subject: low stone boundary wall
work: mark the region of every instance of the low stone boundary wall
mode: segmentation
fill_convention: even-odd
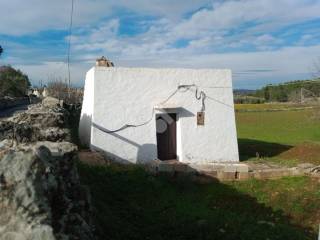
[[[26,111],[20,112],[11,117],[0,120],[0,239],[18,239],[49,240],[72,239],[95,240],[95,232],[89,189],[81,185],[76,166],[78,149],[74,144],[70,143],[71,133],[68,127],[70,112],[58,105],[59,100],[48,99],[42,104],[32,104]]]
[[[227,162],[223,163],[199,164],[189,164],[180,162],[176,160],[167,161],[155,160],[141,165],[144,169],[149,172],[156,175],[161,174],[172,176],[190,176],[197,180],[206,182],[214,180],[225,181],[238,181],[252,179],[276,179],[291,176],[308,176],[320,179],[320,167],[310,163],[299,164],[295,167],[286,167],[272,164],[254,163],[233,163]],[[86,164],[96,166],[107,166],[112,164],[112,160],[108,159],[100,152],[82,151],[84,152],[79,152],[78,156],[80,161]]]
[[[156,160],[144,166],[147,170],[155,174],[183,175],[190,175],[209,178],[224,181],[242,180],[255,179],[275,179],[288,176],[301,176],[308,175],[314,177],[320,177],[320,166],[315,166],[311,164],[304,164],[300,166],[294,167],[279,167],[263,168],[261,169],[259,165],[253,167],[248,165],[244,163],[213,163],[209,165],[196,165],[183,163],[176,161],[164,161]]]

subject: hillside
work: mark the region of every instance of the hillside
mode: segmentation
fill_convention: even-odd
[[[306,100],[311,100],[320,97],[320,78],[315,80],[300,80],[288,82],[276,85],[268,85],[256,91],[251,95],[259,98],[263,98],[269,102],[285,102],[289,101],[298,102],[302,102]]]

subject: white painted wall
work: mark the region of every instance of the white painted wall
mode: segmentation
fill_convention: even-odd
[[[84,89],[84,93],[82,107],[80,120],[79,125],[79,138],[82,144],[84,144],[88,146],[90,146],[91,136],[91,130],[92,116],[94,108],[94,103],[93,105],[94,97],[94,74],[95,70],[96,69],[92,68],[87,72],[86,77]]]
[[[158,69],[136,68],[117,68],[95,67],[88,72],[86,80],[82,114],[80,126],[80,137],[87,142],[91,142],[91,148],[104,151],[109,157],[122,162],[144,163],[157,158],[156,127],[155,114],[162,110],[153,110],[154,106],[158,105],[177,89],[178,85],[185,84],[195,84],[208,95],[206,101],[205,126],[197,126],[196,115],[201,108],[201,101],[196,100],[193,88],[185,92],[181,91],[174,95],[166,104],[183,107],[177,113],[178,117],[177,128],[177,152],[179,156],[179,161],[197,164],[205,164],[213,162],[235,162],[239,161],[233,101],[231,70],[191,69]],[[109,130],[117,129],[126,124],[140,124],[152,119],[148,124],[137,128],[128,128],[122,131],[111,134],[106,133],[95,127],[91,127],[91,139],[88,133],[89,122],[82,119],[87,115],[92,115],[92,123],[102,128]]]

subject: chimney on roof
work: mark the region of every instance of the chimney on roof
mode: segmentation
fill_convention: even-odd
[[[103,55],[102,57],[97,59],[96,62],[96,66],[107,67],[114,67],[114,66],[113,62],[112,62],[105,57]]]

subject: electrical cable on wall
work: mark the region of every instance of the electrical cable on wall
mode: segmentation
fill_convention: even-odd
[[[193,84],[189,85],[178,85],[177,89],[164,100],[165,101],[160,102],[161,105],[163,105],[171,99],[177,92],[181,92],[181,89],[185,89],[186,90],[182,92],[184,92],[188,91],[190,88],[196,86]]]
[[[140,127],[146,125],[152,121],[154,114],[155,109],[153,107],[152,111],[151,118],[145,122],[144,122],[140,124],[126,124],[119,128],[115,130],[109,130],[100,126],[95,123],[92,123],[93,126],[103,132],[110,134],[118,132],[128,128],[133,128]]]
[[[195,96],[197,100],[202,100],[202,103],[201,112],[204,112],[205,110],[205,103],[206,95],[201,89],[199,96],[198,93],[198,88],[197,86]]]
[[[232,108],[233,110],[233,107],[223,102],[206,95],[204,91],[201,90],[199,94],[199,86],[198,86],[194,84],[189,84],[191,85],[178,85],[177,89],[171,94],[163,101],[159,104],[164,104],[167,102],[175,95],[183,89],[186,90],[182,92],[186,92],[188,91],[192,88],[196,88],[195,93],[195,98],[198,100],[202,100],[202,103],[201,112],[205,112],[205,102],[206,98],[207,98],[216,102]],[[92,123],[93,127],[94,127],[105,133],[111,134],[124,130],[128,128],[135,128],[143,126],[148,124],[153,120],[154,116],[155,108],[152,109],[151,117],[150,119],[140,124],[126,124],[119,128],[114,130],[109,130],[96,124],[97,123]],[[223,87],[226,88],[231,88],[229,87]],[[215,87],[211,87],[209,88],[213,88]],[[216,87],[219,88],[221,87]]]

